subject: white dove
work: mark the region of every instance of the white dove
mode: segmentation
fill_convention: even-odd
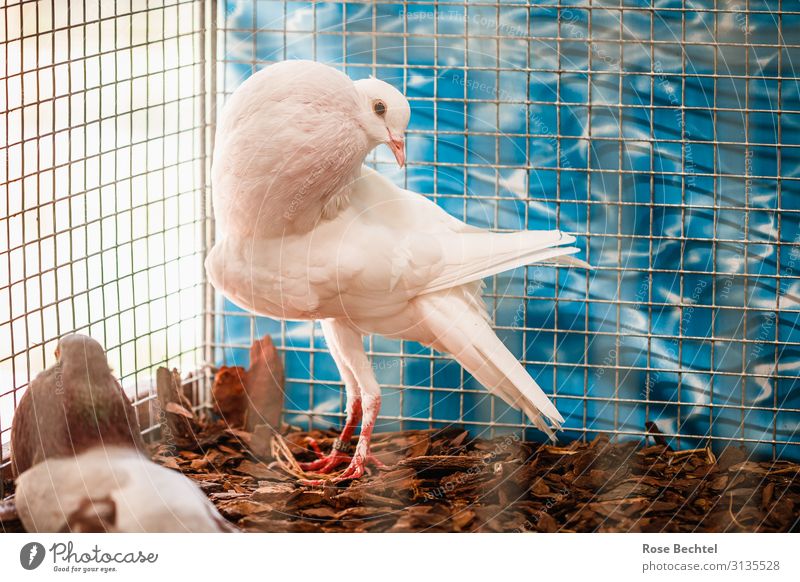
[[[298,60],[276,63],[251,76],[230,96],[217,129],[212,172],[213,202],[218,238],[205,261],[210,282],[236,304],[257,314],[288,320],[318,319],[346,390],[347,413],[345,426],[331,453],[303,466],[307,470],[327,474],[343,463],[350,463],[333,481],[362,477],[370,454],[370,439],[381,404],[381,392],[363,345],[363,336],[369,334],[412,340],[450,354],[491,392],[522,411],[550,437],[564,420],[549,399],[492,330],[481,295],[483,278],[520,266],[545,261],[589,267],[568,255],[578,252],[572,236],[558,231],[491,232],[464,224],[421,195],[395,186],[380,174],[363,166],[366,155],[379,144],[388,144],[401,167],[404,162],[404,136],[411,112],[406,97],[387,83],[372,78],[354,82],[339,71],[319,63]],[[360,421],[362,429],[352,458],[347,452],[352,434]]]

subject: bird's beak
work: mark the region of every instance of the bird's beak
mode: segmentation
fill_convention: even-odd
[[[405,161],[404,140],[402,137],[398,138],[389,133],[389,140],[388,144],[395,157],[397,162],[400,167],[404,167]]]

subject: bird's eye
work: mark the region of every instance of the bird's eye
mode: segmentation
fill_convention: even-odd
[[[386,111],[386,106],[384,102],[380,100],[376,100],[373,104],[373,109],[374,113],[381,117],[385,115]]]

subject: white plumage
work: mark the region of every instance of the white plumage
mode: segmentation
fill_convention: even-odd
[[[392,86],[374,79],[354,83],[337,71],[318,63],[295,61],[276,64],[255,74],[235,92],[224,111],[214,155],[213,182],[214,210],[220,233],[205,265],[211,282],[237,304],[256,313],[282,319],[321,319],[325,338],[341,374],[348,395],[348,420],[341,440],[348,441],[363,408],[362,432],[351,465],[339,478],[359,477],[369,453],[369,439],[380,402],[380,390],[363,348],[362,336],[369,333],[417,341],[452,355],[487,388],[513,406],[522,409],[535,425],[550,435],[564,420],[544,393],[492,331],[481,296],[483,278],[524,265],[544,261],[589,266],[569,256],[577,251],[572,236],[556,231],[495,233],[472,227],[451,216],[425,197],[398,187],[378,173],[361,165],[369,151],[383,142],[391,147],[401,165],[404,160],[402,138],[408,122],[408,102]],[[340,450],[308,466],[327,472],[344,460]]]
[[[233,530],[193,482],[179,473],[157,465],[132,448],[112,447],[95,447],[80,455],[49,459],[24,472],[17,480],[15,498],[17,514],[28,532],[94,531],[125,532],[216,532]]]

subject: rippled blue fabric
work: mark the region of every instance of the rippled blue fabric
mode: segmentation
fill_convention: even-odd
[[[407,171],[395,169],[389,150],[377,152],[372,164],[396,181],[429,196],[449,212],[475,225],[504,229],[561,229],[576,233],[585,258],[599,268],[593,272],[532,266],[488,280],[487,302],[504,341],[557,404],[567,421],[560,439],[592,438],[603,431],[641,440],[647,422],[653,422],[677,448],[742,444],[759,457],[800,458],[798,445],[800,345],[800,92],[794,68],[800,48],[778,48],[778,20],[773,2],[750,1],[751,13],[695,11],[708,3],[654,0],[655,11],[604,9],[533,7],[511,1],[500,6],[356,3],[229,1],[221,7],[218,49],[220,90],[228,93],[255,70],[274,60],[310,57],[342,68],[354,79],[373,74],[403,89],[412,104]],[[378,379],[386,388],[379,430],[437,427],[459,422],[478,434],[518,431],[522,415],[489,396],[453,362],[419,345],[369,338]],[[287,421],[303,426],[336,426],[344,402],[336,368],[311,324],[252,319],[219,297],[218,361],[245,365],[252,335],[272,333],[285,351],[287,374]],[[784,14],[781,23],[785,45],[800,45],[800,16]],[[529,429],[526,436],[537,441],[541,436]]]

